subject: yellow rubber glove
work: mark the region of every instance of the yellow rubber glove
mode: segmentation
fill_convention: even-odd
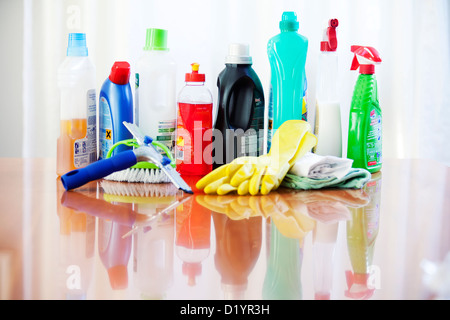
[[[206,194],[213,194],[224,195],[235,190],[240,195],[244,195],[248,194],[255,195],[260,192],[264,195],[277,188],[287,173],[296,161],[313,148],[317,144],[317,139],[314,135],[310,133],[311,129],[310,125],[306,121],[298,120],[289,120],[282,124],[275,134],[272,140],[272,145],[268,154],[257,157],[240,157],[227,164],[216,169],[198,181],[196,187],[201,190],[202,188]]]
[[[297,199],[296,195],[291,197],[274,192],[266,196],[246,196],[230,195],[226,196],[210,195],[199,195],[195,197],[195,201],[204,207],[217,213],[226,214],[231,220],[240,220],[258,216],[266,218],[270,217],[281,233],[285,236],[291,238],[302,239],[315,227],[315,220],[308,216],[308,210],[306,204],[301,200]]]

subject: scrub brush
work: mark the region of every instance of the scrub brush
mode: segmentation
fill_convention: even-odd
[[[119,153],[109,158],[105,158],[90,164],[88,166],[70,171],[61,177],[61,182],[66,190],[71,190],[79,187],[91,181],[101,179],[113,173],[127,169],[143,161],[147,161],[156,165],[170,180],[177,188],[183,190],[184,192],[192,194],[193,192],[190,186],[183,180],[178,172],[174,169],[173,158],[169,160],[168,156],[172,156],[169,151],[167,156],[163,156],[156,148],[151,137],[144,135],[136,125],[124,121],[123,123],[127,129],[131,132],[136,141],[138,147],[131,150],[127,150]]]
[[[165,183],[170,182],[169,177],[156,165],[146,161],[142,161],[131,167],[120,171],[114,172],[104,178],[105,180],[135,183],[133,182],[152,183]],[[120,145],[124,145],[131,147],[138,148],[139,145],[135,139],[128,139],[126,140],[120,141],[113,145],[107,153],[106,158],[110,158],[115,148]],[[164,145],[155,141],[151,141],[153,146],[161,148],[166,154],[171,161],[171,166],[175,168],[174,160],[172,155],[168,148]]]

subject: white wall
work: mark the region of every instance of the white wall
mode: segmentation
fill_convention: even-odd
[[[0,0],[0,39],[1,43],[0,50],[1,71],[0,82],[0,94],[1,98],[0,109],[0,157],[21,157],[22,153],[23,125],[22,117],[23,113],[22,102],[23,75],[22,60],[23,36],[23,1]]]

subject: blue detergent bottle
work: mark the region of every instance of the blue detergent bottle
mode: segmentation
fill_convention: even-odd
[[[133,123],[133,104],[131,88],[129,83],[130,73],[130,64],[125,61],[118,61],[113,64],[110,75],[103,84],[100,92],[99,101],[99,159],[106,158],[108,152],[115,143],[125,140],[133,138],[132,135],[123,124],[123,121]],[[115,147],[111,156],[131,148],[122,144]]]
[[[271,138],[280,125],[286,121],[294,119],[299,120],[306,120],[306,106],[304,109],[305,97],[305,89],[306,79],[305,68],[308,45],[308,39],[302,35],[298,33],[299,23],[295,12],[283,12],[279,26],[281,32],[269,40],[267,50],[271,71],[270,94],[268,106],[268,151],[270,148],[271,142]]]

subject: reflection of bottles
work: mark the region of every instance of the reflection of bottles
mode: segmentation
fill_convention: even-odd
[[[309,216],[313,217],[316,221],[315,227],[313,231],[313,239],[314,279],[315,299],[320,300],[327,300],[331,298],[331,294],[333,275],[333,270],[334,254],[339,224],[339,221],[349,219],[350,215],[349,206],[359,206],[359,202],[366,203],[361,201],[361,197],[356,190],[349,190],[344,189],[340,190],[325,190],[315,191],[308,194],[307,204]]]
[[[176,252],[178,256],[183,262],[182,270],[184,275],[188,276],[188,284],[192,286],[195,285],[195,278],[201,274],[202,268],[201,262],[205,260],[209,255],[210,251],[211,211],[198,204],[194,196],[176,208]],[[184,180],[190,185],[189,181]]]
[[[99,235],[98,243],[99,251],[99,255],[104,265],[107,270],[112,290],[122,290],[128,288],[128,272],[127,267],[131,252],[132,244],[132,237],[122,237],[132,229],[128,226],[120,224],[111,220],[103,219],[99,219],[98,223],[99,223],[98,229]]]
[[[372,269],[372,261],[375,241],[378,233],[380,212],[381,180],[381,172],[372,175],[372,179],[368,182],[364,188],[367,193],[370,197],[370,201],[367,206],[359,208],[350,208],[353,218],[347,221],[347,242],[349,254],[353,272],[347,271],[346,273],[348,288],[345,292],[345,296],[356,299],[369,299],[376,288],[375,283],[380,279],[374,279],[371,274]],[[375,277],[380,275],[374,274]]]
[[[133,236],[134,242],[134,276],[135,284],[140,290],[142,299],[163,299],[168,289],[172,284],[173,280],[173,257],[174,235],[173,214],[168,215],[162,215],[159,220],[150,228],[139,228]]]
[[[331,295],[334,253],[338,229],[338,222],[325,223],[317,221],[316,226],[313,232],[313,246],[314,268],[314,279],[315,299],[320,300],[326,300],[330,299]]]
[[[271,223],[270,242],[270,251],[268,265],[263,287],[263,299],[267,299],[294,300],[302,298],[301,277],[302,249],[300,245],[301,241],[295,238],[289,238],[283,235],[273,223]]]
[[[225,215],[217,213],[213,213],[213,217],[216,237],[216,245],[215,264],[217,269],[221,276],[222,287],[224,291],[225,299],[243,299],[247,288],[248,278],[259,256],[261,247],[262,237],[262,217],[253,217],[242,220],[233,220]]]
[[[86,295],[91,279],[93,271],[94,261],[95,231],[95,217],[86,214],[66,207],[62,206],[60,200],[63,194],[64,190],[59,178],[56,180],[57,190],[57,211],[60,221],[60,262],[62,281],[64,287],[63,291],[66,299],[85,299]]]

